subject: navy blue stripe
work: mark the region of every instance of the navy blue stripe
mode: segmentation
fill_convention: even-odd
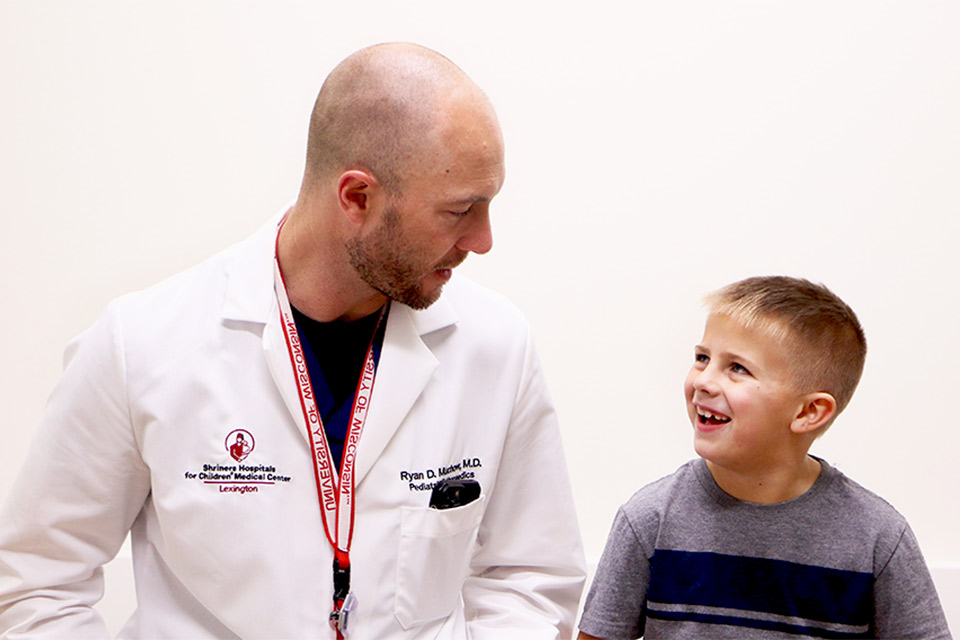
[[[709,624],[720,624],[774,631],[806,637],[837,639],[868,638],[872,637],[869,632],[861,633],[850,633],[796,625],[779,622],[710,614],[686,612],[665,612],[648,610],[646,617],[669,621],[685,621]]]
[[[656,549],[651,560],[650,586],[647,596],[649,601],[671,604],[701,605],[770,613],[819,621],[858,626],[869,625],[872,620],[872,574],[819,567],[777,560],[734,556],[714,553],[677,551]]]

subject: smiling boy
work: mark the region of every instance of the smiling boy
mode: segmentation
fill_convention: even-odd
[[[887,503],[807,451],[850,401],[859,380],[866,355],[866,340],[854,312],[826,287],[793,277],[754,277],[729,285],[707,297],[709,315],[684,390],[698,456],[674,473],[641,489],[619,510],[587,599],[580,625],[580,640],[654,638],[951,638],[939,601],[915,537],[904,518]]]

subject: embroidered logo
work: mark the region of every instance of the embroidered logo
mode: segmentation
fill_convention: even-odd
[[[183,476],[186,480],[217,488],[219,493],[248,494],[255,494],[268,487],[279,485],[288,485],[293,477],[279,472],[275,466],[256,460],[245,462],[256,447],[256,441],[251,432],[245,429],[234,429],[228,433],[223,443],[223,449],[205,463],[185,472]],[[254,458],[263,458],[260,453]]]
[[[243,461],[255,448],[255,441],[251,433],[243,429],[235,429],[228,434],[225,441],[225,447],[233,459],[239,462]]]
[[[401,482],[407,483],[410,491],[430,491],[442,480],[468,480],[475,479],[476,475],[483,466],[481,459],[477,457],[465,457],[460,461],[421,470],[401,470],[398,475]]]

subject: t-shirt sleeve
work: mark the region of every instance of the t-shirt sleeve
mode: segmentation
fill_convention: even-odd
[[[936,640],[948,640],[952,638],[931,576],[912,530],[907,525],[888,562],[875,579],[874,592],[874,630],[876,638],[888,638]]]
[[[646,594],[649,578],[649,557],[641,539],[622,508],[617,514],[608,537],[606,545],[587,596],[579,627],[585,633],[608,640],[631,640],[641,637],[644,631]]]

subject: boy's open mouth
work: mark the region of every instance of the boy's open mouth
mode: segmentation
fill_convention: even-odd
[[[730,418],[723,415],[711,412],[697,407],[698,420],[701,424],[709,426],[717,426],[729,422]]]

